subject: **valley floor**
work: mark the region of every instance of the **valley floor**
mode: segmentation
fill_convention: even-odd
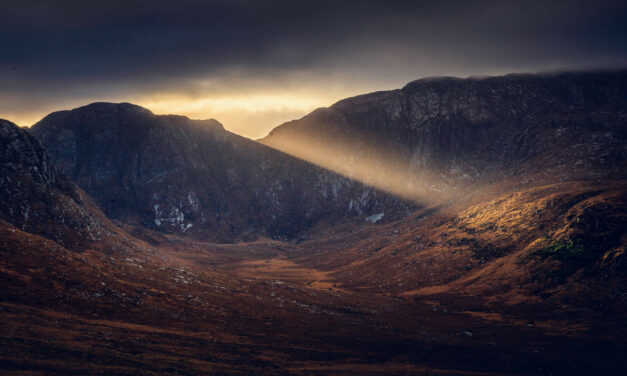
[[[451,215],[431,215],[427,209],[400,222],[319,229],[308,241],[296,243],[267,240],[236,244],[209,244],[176,237],[164,237],[157,245],[134,239],[136,250],[72,252],[51,241],[3,223],[0,232],[0,374],[13,375],[214,375],[247,374],[266,375],[524,375],[621,374],[627,364],[624,355],[627,350],[623,280],[606,271],[580,270],[559,278],[549,273],[554,262],[533,257],[529,246],[545,229],[518,232],[517,224],[509,224],[507,198],[497,204],[506,236],[526,245],[507,252],[482,243],[490,235],[496,245],[499,230],[474,231],[470,248],[460,230],[484,223],[463,223],[465,217],[477,221],[483,214],[476,207]],[[585,187],[526,192],[516,202],[531,213],[556,207],[555,216],[591,207],[616,190]],[[511,272],[512,262],[527,274],[513,274],[502,285],[493,280]],[[578,302],[569,289],[586,299],[586,305]],[[477,257],[476,249],[484,250],[485,254]],[[585,293],[600,295],[595,300]],[[499,242],[506,249],[510,243]]]

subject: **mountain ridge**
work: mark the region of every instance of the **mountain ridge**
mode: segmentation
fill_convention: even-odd
[[[618,178],[625,175],[621,165],[627,154],[621,143],[627,139],[624,127],[627,111],[620,94],[627,86],[627,71],[546,74],[520,74],[476,78],[437,77],[414,80],[400,89],[375,92],[341,100],[327,108],[319,108],[303,118],[279,125],[257,143],[229,132],[216,120],[193,120],[177,115],[154,115],[149,110],[128,103],[116,104],[99,102],[69,111],[54,112],[29,129],[47,148],[60,169],[94,197],[109,217],[158,231],[212,237],[226,241],[263,236],[294,238],[319,221],[352,219],[388,212],[386,219],[406,213],[412,205],[427,206],[435,202],[472,195],[498,183],[504,191],[565,180]],[[163,187],[167,187],[164,197],[158,197]]]
[[[627,153],[622,145],[627,138],[624,125],[627,109],[623,95],[627,88],[627,71],[511,75],[482,78],[430,78],[413,81],[401,89],[371,93],[342,100],[329,107],[318,109],[303,118],[279,125],[259,142],[402,196],[411,196],[417,189],[421,190],[415,198],[437,196],[446,191],[453,196],[462,193],[464,186],[510,180],[513,187],[592,177],[596,179],[626,177],[623,167]],[[346,160],[367,161],[361,165],[347,166]]]
[[[224,130],[217,121],[200,121],[172,115],[156,115],[137,106],[99,103],[46,117],[29,129],[47,148],[58,167],[93,197],[109,217],[152,229],[228,241],[259,236],[294,237],[313,224],[329,216],[341,219],[384,211],[385,202],[389,203],[389,214],[395,211],[400,213],[407,204],[374,189]]]

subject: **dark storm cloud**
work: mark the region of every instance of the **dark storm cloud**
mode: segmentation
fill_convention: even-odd
[[[512,70],[532,70],[612,67],[625,64],[627,56],[626,24],[627,6],[624,1],[277,1],[33,1],[2,1],[0,8],[0,111],[51,103],[66,98],[123,96],[127,93],[143,93],[173,90],[200,95],[208,90],[218,91],[231,84],[245,86],[247,81],[284,83],[289,72],[305,72],[311,82],[331,80],[363,83],[370,80],[373,85],[396,85],[425,75],[502,73]],[[214,80],[216,85],[198,87],[198,78]]]

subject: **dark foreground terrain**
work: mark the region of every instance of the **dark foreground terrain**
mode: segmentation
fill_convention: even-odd
[[[487,205],[476,206],[454,215],[436,212],[426,216],[420,213],[404,221],[382,225],[369,224],[332,233],[323,232],[300,244],[270,240],[226,245],[215,245],[162,235],[159,244],[148,244],[128,237],[133,249],[71,251],[56,243],[5,223],[0,232],[2,290],[0,308],[1,365],[3,374],[295,374],[492,374],[621,374],[625,363],[625,269],[622,248],[597,256],[570,255],[564,250],[548,256],[545,233],[532,223],[537,211],[558,225],[549,237],[585,220],[593,224],[601,217],[614,216],[615,228],[605,230],[608,237],[625,228],[625,187],[546,187],[520,194],[524,211],[512,210],[507,197]],[[505,249],[492,249],[487,241],[494,236],[503,238]],[[503,225],[496,234],[488,230],[491,218],[499,217]]]

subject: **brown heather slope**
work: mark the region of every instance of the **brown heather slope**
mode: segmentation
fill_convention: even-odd
[[[119,257],[95,252],[71,253],[48,240],[25,233],[9,225],[0,227],[3,290],[0,298],[0,375],[47,375],[264,374],[306,375],[323,374],[365,375],[414,374],[454,375],[465,374],[500,375],[519,374],[570,373],[574,370],[609,372],[620,365],[615,342],[602,341],[606,352],[598,353],[588,347],[602,345],[597,338],[566,338],[545,334],[543,329],[508,323],[489,323],[463,313],[433,311],[431,305],[372,294],[346,291],[324,291],[295,280],[280,280],[280,273],[264,278],[233,278],[191,265],[176,258],[176,251],[154,248],[154,254]]]
[[[420,214],[390,226],[367,226],[345,239],[344,247],[339,252],[333,249],[302,258],[306,265],[336,271],[333,275],[338,287],[435,300],[431,295],[444,296],[462,306],[467,299],[480,309],[510,314],[524,318],[557,319],[561,313],[576,312],[584,317],[619,322],[625,319],[627,297],[625,252],[627,221],[627,190],[624,184],[592,185],[588,183],[562,183],[509,194],[499,199],[457,211],[453,208],[442,209],[427,216]],[[325,248],[313,241],[305,248]],[[325,238],[321,244],[334,243]]]
[[[56,375],[257,374],[313,375],[320,374],[365,375],[416,374],[445,375],[478,374],[487,375],[616,373],[623,365],[621,337],[607,332],[620,316],[607,316],[601,331],[592,331],[582,323],[596,323],[588,317],[545,319],[535,317],[531,327],[525,310],[508,313],[509,302],[490,306],[483,296],[456,296],[454,289],[441,296],[407,296],[386,288],[369,291],[347,285],[342,275],[317,270],[293,255],[311,250],[310,245],[267,241],[234,245],[213,245],[169,236],[162,245],[141,251],[108,254],[98,251],[71,252],[50,240],[25,232],[5,222],[0,227],[0,276],[3,288],[0,299],[0,374]],[[560,307],[544,306],[558,314]]]
[[[538,261],[560,260],[569,265],[568,271],[575,271],[580,267],[595,266],[619,276],[623,275],[624,261],[625,231],[627,227],[627,191],[625,183],[609,182],[605,184],[594,184],[583,182],[573,182],[548,185],[507,194],[497,199],[470,206],[449,206],[426,209],[405,220],[386,225],[365,225],[353,236],[349,235],[342,240],[325,238],[305,243],[303,247],[322,248],[322,252],[306,256],[307,263],[327,269],[341,269],[336,276],[350,286],[404,292],[420,287],[438,286],[471,274],[498,260],[509,259],[521,261],[510,273],[522,273]],[[326,253],[323,249],[336,242],[344,242],[340,253],[332,248]],[[564,252],[542,252],[548,247],[564,244]],[[509,273],[508,283],[514,275]],[[565,248],[574,252],[571,256]],[[528,260],[532,265],[525,266]]]

